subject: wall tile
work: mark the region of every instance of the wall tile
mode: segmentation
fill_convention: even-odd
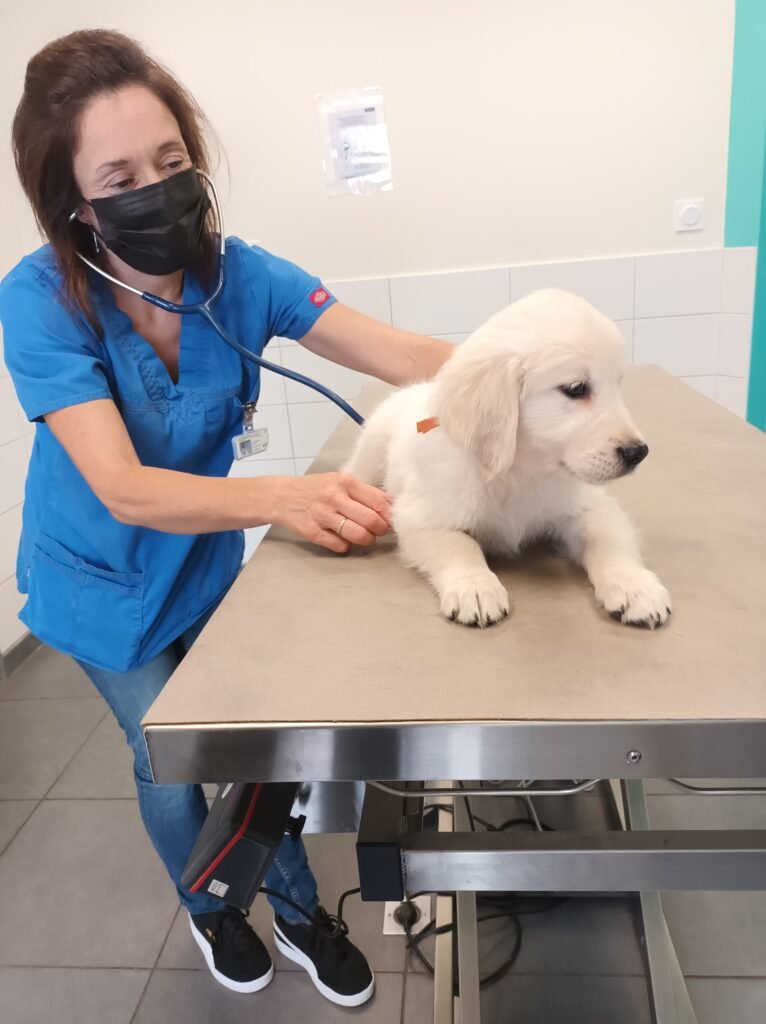
[[[22,511],[22,506],[18,505],[0,515],[0,582],[4,582],[8,578],[14,575],[16,566],[16,555],[21,531]]]
[[[336,406],[328,401],[316,403],[294,404],[289,405],[289,414],[295,459],[303,459],[315,456],[340,421],[343,414]]]
[[[339,302],[384,323],[391,324],[391,314],[388,278],[378,278],[365,280],[333,282],[327,282],[327,287]]]
[[[297,475],[304,475],[309,469],[314,462],[314,458],[301,458],[295,460],[296,470]]]
[[[5,652],[27,633],[26,627],[18,620],[17,615],[24,603],[25,597],[17,592],[16,579],[12,577],[0,584],[0,653]]]
[[[662,317],[635,321],[634,359],[637,364],[656,364],[678,376],[697,376],[717,373],[717,356],[719,333],[719,315],[700,315],[696,316]]]
[[[742,418],[746,418],[748,385],[747,379],[722,376],[718,376],[716,396],[718,402],[726,408]]]
[[[11,441],[24,435],[32,432],[33,428],[26,418],[18,403],[10,377],[0,377],[0,444]]]
[[[589,301],[606,315],[615,320],[628,320],[634,317],[634,288],[635,260],[631,256],[616,259],[590,260],[511,267],[511,299],[515,301],[538,289],[552,287],[574,292]]]
[[[693,388],[701,394],[712,399],[716,398],[717,377],[713,375],[705,376],[690,376],[680,377],[679,379]]]
[[[694,314],[715,313],[720,311],[723,256],[722,250],[709,250],[636,257],[636,279],[635,318],[659,317]]]
[[[723,312],[752,314],[754,302],[757,247],[743,247],[741,248],[726,248],[723,252],[723,272],[721,308]]]
[[[24,497],[24,488],[33,439],[33,435],[29,434],[0,446],[0,514],[22,501]]]
[[[285,385],[285,379],[275,372],[263,369],[260,374],[261,387],[258,402],[259,408],[267,406],[283,404],[286,400]],[[279,346],[269,345],[264,353],[264,358],[278,365],[282,365],[282,351]]]
[[[492,315],[506,306],[510,300],[509,273],[505,268],[454,273],[397,277],[390,279],[393,320],[394,326],[410,331],[434,335],[471,332]]]
[[[461,344],[471,335],[468,333],[454,333],[450,334],[432,335],[432,336],[448,341],[453,344]]]
[[[746,378],[749,374],[752,328],[752,315],[742,314],[722,313],[721,318],[721,324],[718,361],[718,374],[725,376]]]
[[[301,373],[321,383],[348,401],[352,403],[363,386],[375,379],[320,357],[300,346],[282,350],[283,366]],[[288,403],[323,402],[327,400],[317,392],[297,382],[287,380],[285,385]]]

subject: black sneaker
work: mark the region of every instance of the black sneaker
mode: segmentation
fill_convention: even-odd
[[[274,977],[274,967],[269,952],[247,922],[245,914],[232,906],[221,911],[189,917],[192,935],[202,952],[210,971],[217,981],[229,989],[242,993],[252,993],[263,989]]]
[[[333,936],[338,922],[320,906],[315,917],[318,927],[308,924],[290,924],[277,915],[274,922],[274,935],[277,948],[281,953],[305,969],[319,992],[332,1002],[340,1006],[353,1007],[362,1005],[372,997],[374,989],[374,976],[364,956],[347,938],[348,929],[344,922],[338,935]]]

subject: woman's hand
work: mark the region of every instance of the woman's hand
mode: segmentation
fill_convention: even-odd
[[[371,546],[377,538],[386,534],[391,525],[391,499],[381,490],[362,482],[350,474],[337,472],[287,478],[277,500],[274,521],[309,541],[339,553],[344,553],[353,545]]]

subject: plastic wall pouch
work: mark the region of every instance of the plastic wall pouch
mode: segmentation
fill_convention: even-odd
[[[317,97],[322,134],[323,162],[328,192],[331,196],[372,194],[393,189],[390,148],[384,113],[383,93],[378,87],[367,87],[344,94]]]

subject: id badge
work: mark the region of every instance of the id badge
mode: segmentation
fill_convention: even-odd
[[[233,455],[236,460],[241,460],[261,453],[267,449],[269,441],[268,428],[254,428],[253,417],[256,410],[255,403],[249,402],[244,405],[243,433],[232,438]]]

